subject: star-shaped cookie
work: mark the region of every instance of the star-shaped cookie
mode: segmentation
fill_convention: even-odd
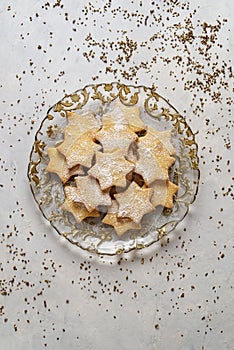
[[[149,149],[146,149],[142,148],[138,150],[139,158],[136,162],[135,165],[135,173],[140,174],[143,178],[146,184],[148,185],[158,179],[164,180],[168,179],[168,169],[167,167],[163,167],[157,158],[153,155]]]
[[[83,167],[79,165],[74,167],[70,169],[68,168],[65,157],[59,152],[57,148],[53,147],[49,148],[48,148],[47,152],[50,159],[50,160],[46,169],[47,172],[49,172],[55,173],[59,176],[63,183],[65,183],[73,176],[77,175],[81,175],[84,173],[83,168]]]
[[[169,167],[172,166],[175,161],[176,160],[172,157],[171,157],[169,152],[162,142],[160,141],[158,137],[158,133],[155,133],[153,128],[149,128],[145,136],[141,137],[139,137],[138,142],[138,149],[141,150],[143,149],[151,153],[156,158],[163,169],[168,170]]]
[[[127,154],[129,147],[133,141],[134,142],[137,138],[137,135],[130,129],[128,125],[120,123],[121,124],[109,124],[109,121],[105,122],[105,118],[103,118],[103,126],[101,130],[96,133],[96,139],[102,144],[104,152],[113,152],[117,150],[122,150],[123,154]]]
[[[100,213],[96,210],[90,211],[92,212],[87,211],[87,210],[83,204],[73,202],[73,201],[68,198],[66,198],[65,201],[62,206],[62,209],[71,213],[74,217],[77,223],[79,223],[88,217],[99,217],[100,215]]]
[[[88,112],[84,114],[80,115],[74,112],[69,112],[68,110],[67,115],[67,124],[64,129],[64,139],[63,143],[59,146],[59,150],[62,154],[66,155],[67,152],[81,135],[86,132],[91,131],[95,132],[101,128],[101,121],[95,117],[93,113],[92,112]]]
[[[77,189],[77,192],[81,202],[83,203],[89,212],[95,209],[99,206],[107,206],[111,205],[111,198],[108,192],[102,191],[99,184],[96,179],[89,175],[85,176],[79,176],[75,178],[76,185]]]
[[[68,167],[71,168],[79,164],[86,167],[90,168],[92,164],[93,157],[95,152],[96,151],[101,149],[101,145],[94,142],[93,132],[85,132],[73,142],[71,146],[67,151],[65,155]],[[59,146],[58,149],[60,149]]]
[[[139,186],[134,182],[132,182],[126,191],[114,195],[119,205],[118,217],[122,218],[123,217],[127,217],[131,219],[136,223],[139,224],[142,218],[145,214],[150,212],[154,210],[154,207],[150,201],[153,191],[153,189],[147,188],[143,188]]]
[[[160,132],[153,128],[149,128],[149,132],[154,136],[159,139],[159,140],[164,146],[166,148],[170,155],[172,155],[176,154],[176,151],[174,147],[171,142],[171,132],[170,130],[162,131]]]
[[[65,188],[64,186],[64,191],[66,198],[67,198],[72,201],[78,203],[82,204],[82,198],[77,189],[77,187],[71,186],[66,186]]]
[[[123,124],[128,125],[130,129],[134,132],[138,132],[146,129],[146,127],[142,120],[140,118],[140,107],[134,106],[127,106],[122,103],[118,100],[115,103],[114,108],[112,111],[103,116],[104,123],[115,124]]]
[[[108,212],[103,219],[103,223],[113,226],[116,232],[119,237],[123,235],[126,231],[134,229],[134,230],[138,230],[141,229],[141,225],[134,222],[131,219],[127,218],[119,218],[118,215],[118,205],[117,201],[113,200],[112,205],[108,208]]]
[[[101,189],[104,190],[112,186],[122,187],[126,187],[126,175],[134,169],[134,164],[126,160],[121,150],[118,150],[111,153],[96,152],[96,162],[94,166],[87,173],[98,179]]]
[[[167,208],[172,208],[173,206],[173,198],[176,193],[178,190],[178,186],[169,181],[154,181],[150,186],[153,190],[153,194],[151,198],[152,205],[153,204],[156,208],[156,206],[161,205]]]

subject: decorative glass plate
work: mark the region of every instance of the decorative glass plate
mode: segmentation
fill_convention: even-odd
[[[142,86],[129,86],[117,83],[90,85],[65,97],[48,110],[48,112],[35,136],[35,141],[31,151],[28,169],[28,176],[33,195],[42,213],[60,235],[65,237],[69,242],[87,251],[103,255],[114,255],[149,246],[171,232],[189,211],[189,205],[195,200],[198,188],[199,178],[197,147],[195,137],[185,119],[164,98],[157,94],[154,88],[149,88]],[[97,114],[101,115],[113,108],[113,102],[118,99],[127,106],[139,106],[141,110],[141,118],[146,125],[154,127],[159,131],[172,130],[172,142],[176,151],[175,162],[169,173],[170,180],[179,186],[172,210],[160,206],[153,212],[144,216],[142,223],[142,229],[138,231],[129,231],[119,238],[113,228],[104,224],[98,219],[90,218],[78,224],[70,213],[65,212],[61,207],[65,199],[62,183],[56,175],[45,172],[49,159],[47,153],[47,148],[58,145],[63,139],[63,130],[66,124],[66,111],[75,111],[80,114],[89,110]]]

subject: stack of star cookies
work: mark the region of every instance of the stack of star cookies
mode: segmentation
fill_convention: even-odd
[[[64,129],[64,141],[56,147],[48,148],[49,163],[46,170],[57,174],[63,183],[65,198],[63,210],[70,212],[78,223],[88,217],[100,217],[104,224],[111,225],[119,237],[129,230],[140,230],[143,216],[153,211],[159,205],[169,208],[173,208],[173,199],[179,187],[170,181],[168,171],[175,161],[175,150],[171,142],[171,131],[160,132],[151,127],[146,127],[140,117],[140,108],[135,106],[129,107],[124,105],[120,102],[116,101],[112,110],[101,117],[89,112],[81,115],[74,112],[67,112],[67,124]]]

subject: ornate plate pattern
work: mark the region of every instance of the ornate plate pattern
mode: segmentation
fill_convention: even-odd
[[[117,83],[89,85],[65,97],[48,110],[48,112],[35,136],[35,141],[31,151],[28,169],[28,176],[33,195],[42,213],[55,229],[71,243],[87,251],[103,255],[112,255],[119,254],[133,250],[146,247],[159,240],[173,230],[177,225],[188,213],[190,204],[195,200],[199,183],[199,174],[197,148],[195,137],[185,119],[162,97],[152,88],[141,86],[130,86]],[[141,107],[141,117],[145,124],[153,126],[159,131],[172,130],[172,142],[177,152],[175,164],[170,170],[170,180],[179,186],[173,209],[158,207],[152,214],[148,214],[144,217],[141,230],[133,233],[127,233],[120,238],[115,234],[114,230],[96,219],[88,219],[78,225],[70,214],[63,211],[61,207],[64,200],[63,185],[55,175],[44,172],[48,164],[47,148],[56,145],[63,140],[63,129],[66,124],[66,111],[76,111],[81,114],[88,110],[101,114],[111,109],[116,98],[128,106],[135,105]]]

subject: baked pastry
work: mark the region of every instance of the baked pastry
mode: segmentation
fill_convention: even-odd
[[[47,172],[51,172],[57,174],[63,183],[65,183],[73,176],[78,175],[82,175],[84,174],[83,167],[79,164],[69,169],[68,165],[67,164],[66,159],[63,154],[60,153],[57,148],[53,147],[49,148],[48,148],[47,152],[50,160],[46,169]]]
[[[167,130],[160,132],[151,127],[147,128],[140,118],[140,107],[127,107],[119,101],[114,102],[114,108],[101,116],[90,112],[82,115],[72,112],[67,112],[67,124],[64,129],[64,140],[59,146],[48,149],[49,162],[46,171],[56,173],[62,181],[64,188],[65,200],[62,208],[72,214],[78,223],[91,216],[100,218],[104,224],[113,227],[119,237],[129,230],[140,230],[142,220],[145,215],[154,211],[156,207],[161,206],[172,209],[175,196],[178,190],[178,186],[170,181],[169,170],[175,161],[175,149],[171,142],[171,132]]]
[[[122,150],[117,150],[111,153],[105,152],[96,152],[96,160],[95,165],[87,172],[91,175],[96,178],[99,182],[101,189],[105,190],[113,186],[122,187],[126,187],[127,183],[127,179],[126,178],[127,174],[131,172],[134,168],[134,164],[128,161],[124,156]]]

